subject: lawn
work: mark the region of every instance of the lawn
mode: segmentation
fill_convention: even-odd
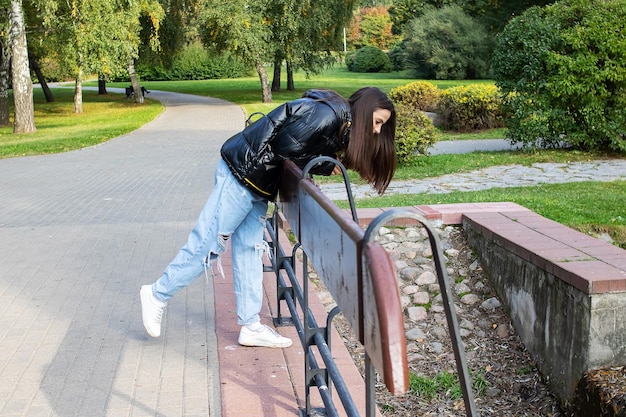
[[[35,111],[36,133],[15,135],[10,127],[0,128],[0,158],[67,151],[97,144],[135,129],[156,117],[163,109],[160,103],[147,99],[145,105],[141,106],[127,100],[123,94],[109,94],[102,97],[93,91],[84,90],[84,114],[73,115],[73,89],[54,89],[55,103],[46,103],[40,90],[35,90]],[[581,183],[500,189],[471,193],[453,193],[442,195],[411,195],[383,197],[358,202],[360,207],[401,206],[417,202],[424,204],[481,201],[514,201],[561,223],[588,233],[608,232],[620,246],[626,247],[626,216],[624,205],[626,198],[626,180],[613,183]],[[354,74],[340,67],[309,78],[299,73],[295,76],[296,91],[273,92],[273,104],[262,104],[259,83],[257,76],[236,79],[168,82],[146,82],[142,84],[149,90],[161,90],[215,97],[241,105],[248,114],[258,111],[265,112],[286,101],[299,97],[309,88],[331,88],[346,96],[364,86],[374,85],[385,91],[415,81],[402,73],[376,74]],[[505,152],[475,153],[464,155],[435,155],[421,158],[412,165],[399,167],[395,180],[420,179],[452,173],[469,171],[495,165],[528,164],[539,162],[568,162],[623,157],[598,153],[558,150],[534,152]],[[469,134],[442,132],[442,140],[484,139],[505,138],[506,130],[500,129]],[[478,81],[432,81],[441,88],[470,83],[490,83],[489,79]],[[126,87],[129,82],[108,84],[111,87]],[[359,182],[357,178],[351,173],[351,181]],[[84,86],[96,86],[95,81]],[[322,181],[338,180],[333,178]]]

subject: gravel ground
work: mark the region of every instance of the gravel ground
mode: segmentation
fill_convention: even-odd
[[[463,231],[457,227],[446,227],[440,231],[441,244],[447,260],[447,271],[454,299],[468,366],[475,385],[474,392],[476,407],[481,416],[570,416],[560,409],[558,402],[544,384],[542,377],[511,324],[510,320],[466,241]],[[441,417],[465,415],[465,409],[458,385],[450,384],[450,376],[456,379],[456,369],[443,306],[432,260],[432,253],[425,231],[421,228],[381,228],[378,239],[395,261],[403,306],[405,311],[405,324],[409,365],[412,376],[411,391],[403,396],[391,396],[382,383],[377,384],[377,403],[384,416],[398,417],[433,416]],[[348,324],[339,316],[335,323],[356,364],[363,374],[363,347],[355,340]],[[320,287],[322,300],[329,310],[333,305],[332,297]]]

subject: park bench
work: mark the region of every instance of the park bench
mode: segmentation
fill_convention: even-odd
[[[129,85],[131,86],[125,88],[125,90],[126,98],[129,99],[133,98],[135,93],[134,92],[132,85]],[[150,92],[145,87],[141,86],[141,90],[142,96],[146,97],[145,96],[145,94],[149,94]]]
[[[477,416],[463,348],[441,247],[436,232],[424,218],[411,211],[398,209],[386,211],[371,222],[365,230],[359,225],[346,171],[339,162],[327,157],[319,157],[302,169],[289,160],[285,162],[276,209],[267,222],[267,239],[272,251],[272,270],[276,273],[277,296],[277,315],[274,320],[276,325],[292,325],[296,327],[304,351],[306,415],[311,414],[310,390],[317,386],[327,416],[339,415],[332,397],[331,386],[336,391],[347,416],[359,416],[358,411],[331,353],[330,328],[334,317],[341,312],[365,350],[366,416],[372,417],[376,414],[374,381],[376,370],[391,393],[397,395],[405,393],[408,389],[408,369],[403,312],[393,262],[385,250],[375,240],[378,230],[385,224],[399,220],[422,224],[428,233],[443,301],[467,416]],[[309,173],[312,166],[322,161],[332,161],[342,168],[352,216],[332,203],[314,183]],[[329,312],[324,326],[318,325],[308,304],[309,262],[334,299],[336,306]],[[295,243],[284,248],[278,235],[282,232],[291,232]],[[283,315],[281,303],[286,303],[290,316]],[[297,262],[296,253],[301,253],[301,261]]]

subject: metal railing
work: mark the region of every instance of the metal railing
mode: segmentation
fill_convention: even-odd
[[[272,251],[272,269],[276,276],[277,292],[277,316],[274,320],[276,325],[292,325],[296,327],[305,355],[305,415],[309,416],[312,412],[310,396],[311,388],[317,387],[327,416],[339,416],[332,394],[334,389],[347,416],[361,416],[331,352],[331,326],[334,318],[341,311],[365,350],[366,417],[374,417],[376,413],[375,390],[375,372],[378,372],[392,394],[402,394],[408,390],[408,368],[402,309],[393,264],[385,250],[373,240],[381,226],[401,218],[413,219],[424,227],[428,234],[445,311],[467,416],[477,416],[471,385],[440,243],[435,229],[417,213],[399,209],[387,211],[379,216],[364,230],[359,225],[346,170],[339,162],[327,157],[321,157],[312,161],[302,170],[290,161],[286,162],[280,192],[280,200],[274,213],[267,221],[267,239]],[[350,206],[351,217],[331,202],[310,179],[309,171],[316,163],[331,161],[341,167]],[[337,304],[327,315],[324,326],[318,324],[310,308],[309,299],[309,261]],[[292,232],[295,241],[288,255],[280,242],[279,229],[287,227]],[[302,280],[298,279],[296,255],[301,250]],[[291,316],[286,316],[281,306],[285,302]],[[319,353],[322,363],[317,362],[315,351]],[[298,305],[303,313],[303,319],[299,318]]]

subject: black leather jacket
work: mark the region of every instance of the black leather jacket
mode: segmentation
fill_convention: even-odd
[[[341,128],[347,122],[351,122],[350,106],[347,100],[329,90],[308,90],[302,98],[283,104],[226,141],[221,149],[221,155],[235,177],[243,184],[262,197],[273,200],[277,194],[283,160],[291,160],[303,168],[311,159],[320,156],[328,156],[333,157],[347,146],[348,132],[339,137]],[[325,162],[315,166],[311,173],[316,174],[329,175],[335,166],[332,162]]]

